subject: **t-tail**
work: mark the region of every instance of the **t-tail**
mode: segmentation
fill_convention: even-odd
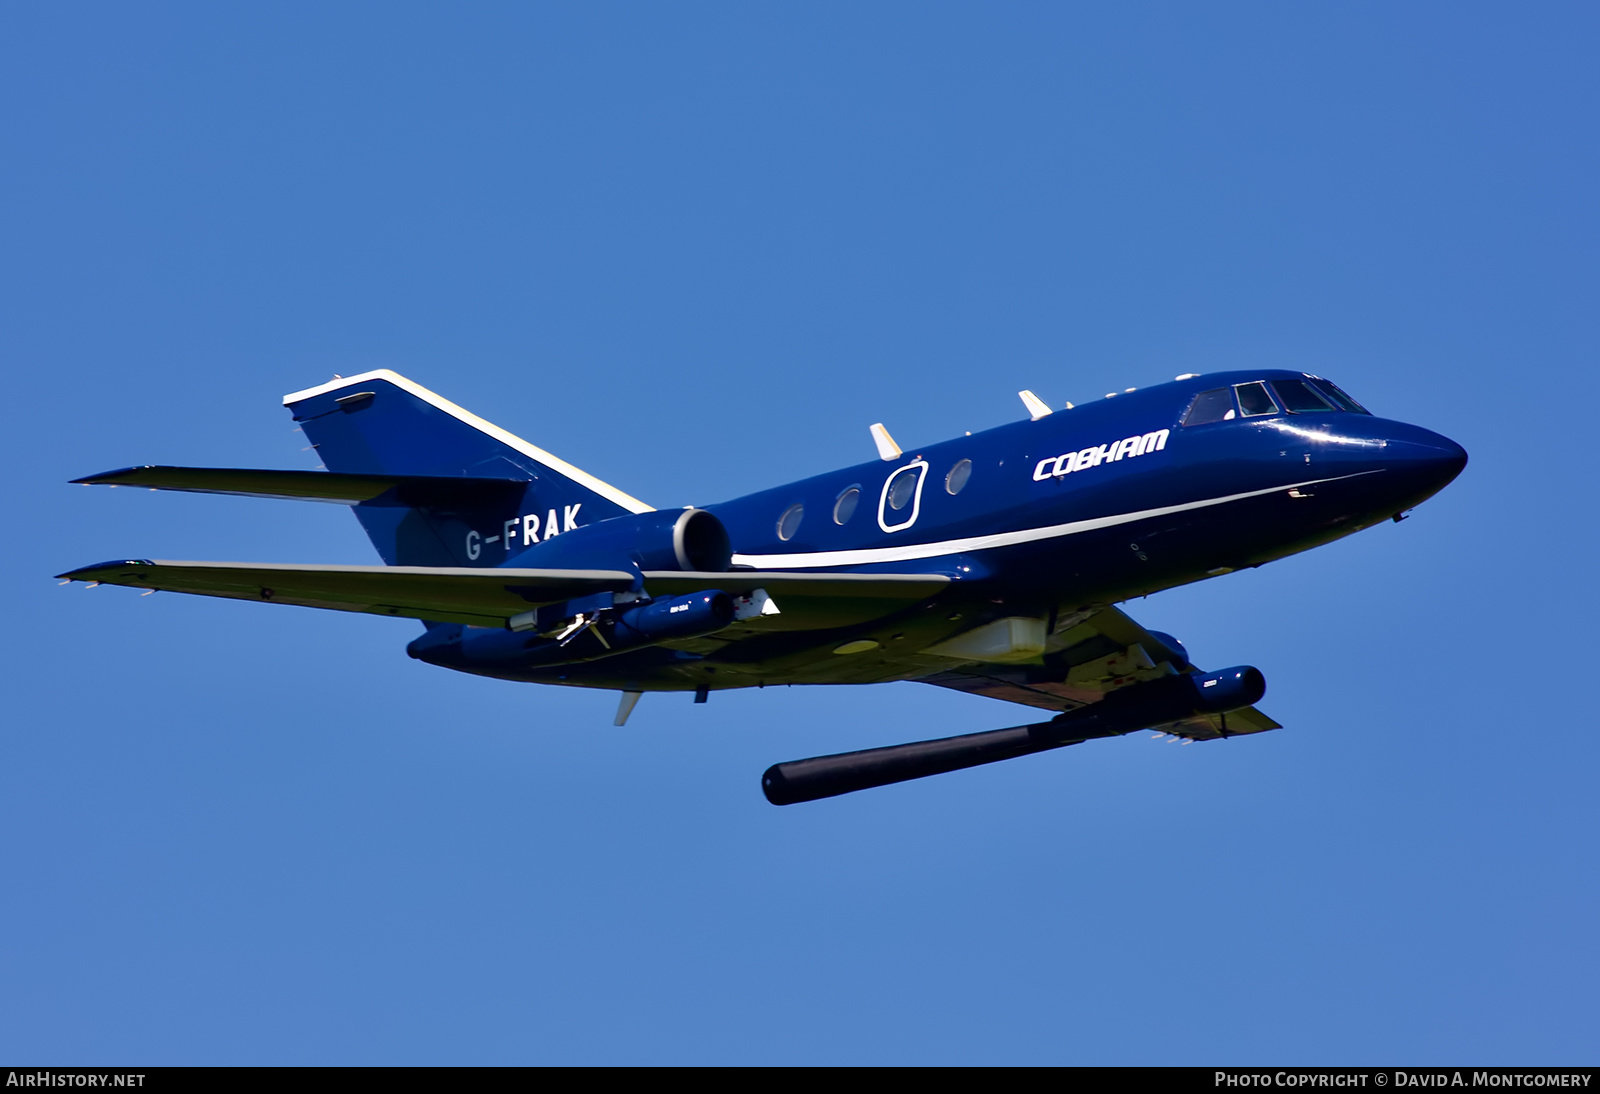
[[[354,511],[383,559],[391,565],[458,566],[493,565],[528,546],[581,525],[624,514],[651,511],[651,507],[389,370],[379,370],[290,394],[283,399],[330,472],[472,480],[453,492],[448,483],[436,483],[431,497],[407,497],[406,490],[356,506]]]
[[[75,481],[200,492],[338,502],[351,505],[385,564],[402,566],[492,567],[533,545],[607,518],[653,511],[651,507],[389,370],[377,370],[290,394],[283,400],[320,456],[326,472],[138,466]]]

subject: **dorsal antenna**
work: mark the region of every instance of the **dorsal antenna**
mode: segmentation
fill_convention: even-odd
[[[880,458],[885,461],[899,460],[903,452],[890,435],[882,423],[875,423],[869,428]]]
[[[1017,393],[1030,415],[1030,419],[1036,421],[1053,413],[1050,407],[1030,390],[1025,389]]]

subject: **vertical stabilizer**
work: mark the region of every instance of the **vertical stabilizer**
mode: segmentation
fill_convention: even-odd
[[[464,485],[459,497],[429,496],[424,503],[393,494],[355,506],[355,512],[384,560],[391,565],[492,566],[525,547],[580,526],[624,514],[648,512],[652,507],[471,413],[390,370],[378,370],[286,395],[284,400],[330,472],[506,480],[512,489],[487,492]]]

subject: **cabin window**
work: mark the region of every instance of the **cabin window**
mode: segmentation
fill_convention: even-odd
[[[804,513],[804,506],[800,503],[796,503],[784,511],[777,524],[777,533],[780,540],[788,541],[795,535],[802,521]]]
[[[860,489],[856,486],[850,486],[838,496],[833,511],[833,519],[836,524],[841,526],[850,521],[856,510],[860,497]]]
[[[896,511],[902,510],[911,502],[920,480],[920,471],[916,468],[908,468],[897,475],[891,484],[888,493],[888,501],[891,508]]]
[[[918,520],[923,481],[929,466],[926,461],[919,458],[893,472],[884,483],[880,494],[877,511],[878,526],[887,534],[911,527]],[[891,520],[891,509],[895,515]]]
[[[1242,416],[1246,418],[1273,414],[1278,412],[1278,408],[1263,382],[1235,385],[1235,391],[1237,395]]]
[[[1310,383],[1343,410],[1354,413],[1370,415],[1370,412],[1336,385],[1329,381],[1318,378],[1311,378]]]
[[[1285,409],[1291,413],[1320,413],[1333,412],[1336,408],[1310,385],[1303,380],[1273,380],[1272,388]]]
[[[970,478],[972,464],[970,459],[962,459],[953,466],[947,475],[945,481],[945,486],[947,493],[953,496],[959,494]]]
[[[1181,424],[1185,426],[1193,426],[1233,419],[1236,415],[1232,393],[1227,387],[1201,392],[1195,397]]]

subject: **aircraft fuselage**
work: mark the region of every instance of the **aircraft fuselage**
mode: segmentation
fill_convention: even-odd
[[[812,619],[794,618],[793,629],[698,638],[546,669],[468,663],[438,654],[439,635],[413,644],[413,654],[471,672],[513,679],[609,688],[663,690],[909,679],[929,674],[928,647],[996,619],[1028,617],[1044,620],[1051,634],[1075,613],[1278,559],[1396,517],[1438,491],[1459,473],[1467,458],[1460,445],[1426,429],[1337,406],[1342,392],[1301,372],[1259,370],[1191,377],[919,448],[705,507],[726,526],[734,548],[734,566],[766,571],[946,574],[951,580],[945,592],[896,614],[819,630]],[[507,552],[505,566],[518,566],[521,552]]]

